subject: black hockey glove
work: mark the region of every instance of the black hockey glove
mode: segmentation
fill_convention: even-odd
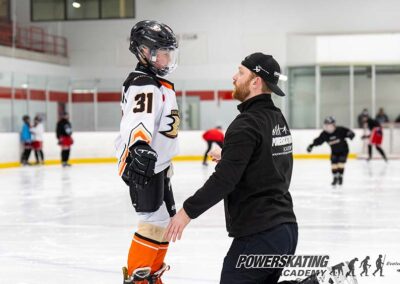
[[[355,133],[351,131],[348,133],[348,136],[352,141],[355,136]]]
[[[307,147],[307,152],[310,153],[312,151],[313,145],[312,144]]]
[[[129,180],[138,185],[143,186],[147,183],[154,174],[155,165],[158,157],[156,152],[147,144],[139,144],[130,148],[130,156],[131,162],[127,165],[129,173]]]

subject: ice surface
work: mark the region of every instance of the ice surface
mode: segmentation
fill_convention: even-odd
[[[127,253],[137,220],[126,187],[117,177],[115,164],[98,165],[75,165],[70,168],[62,168],[58,166],[30,167],[0,170],[0,284],[83,283],[103,284],[122,283],[121,267],[125,265]],[[330,186],[331,178],[329,161],[325,160],[295,160],[291,190],[299,225],[299,241],[297,254],[328,254],[334,262],[349,260],[357,256],[361,261],[366,255],[370,255],[373,270],[378,254],[386,254],[386,261],[400,262],[400,161],[391,161],[387,164],[381,161],[367,161],[352,160],[348,162],[343,187],[334,189]],[[225,230],[223,207],[220,203],[189,224],[182,241],[171,245],[166,259],[172,268],[165,275],[165,284],[218,283],[222,262],[231,242]],[[200,163],[182,162],[175,164],[175,175],[172,180],[178,209],[186,198],[199,188],[213,171],[213,167],[203,168]],[[360,279],[358,283],[400,283],[400,266],[392,267],[384,266],[385,278],[373,277]]]

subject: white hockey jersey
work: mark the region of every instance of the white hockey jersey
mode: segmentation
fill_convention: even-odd
[[[161,172],[169,166],[172,158],[178,153],[179,149],[177,140],[180,117],[173,84],[166,80],[161,78],[149,75],[139,71],[135,71],[128,76],[123,86],[121,99],[122,117],[120,124],[120,132],[115,143],[117,157],[119,161],[118,166],[118,173],[121,176],[126,166],[126,159],[129,154],[129,148],[139,140],[145,141],[157,152],[158,156],[157,162],[155,168],[155,173]]]

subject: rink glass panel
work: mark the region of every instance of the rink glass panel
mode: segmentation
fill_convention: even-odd
[[[372,70],[371,66],[354,66],[354,102],[353,123],[354,121],[353,127],[357,128],[361,127],[358,124],[358,117],[365,107],[367,109],[371,112],[373,103],[372,102]]]
[[[29,87],[28,82],[28,75],[24,74],[20,74],[16,73],[13,77],[14,96],[12,118],[14,122],[13,125],[13,131],[18,132],[20,131],[23,124],[22,117],[25,115],[29,114],[28,105],[29,107],[29,101],[28,96],[29,92],[28,87]]]
[[[349,127],[350,125],[350,71],[349,67],[329,66],[329,67],[320,67],[321,76],[320,97],[320,122],[317,124],[322,127],[324,118],[328,116],[334,116],[338,124]]]
[[[35,116],[40,116],[42,119],[46,130],[48,129],[47,125],[46,102],[46,96],[47,80],[46,76],[40,75],[28,75],[28,85],[29,95],[28,102],[29,114],[31,118],[31,123],[33,124]]]
[[[68,94],[69,86],[69,78],[65,77],[47,77],[47,85],[48,97],[46,113],[46,121],[45,125],[46,127],[46,131],[55,131],[56,127],[56,124],[59,119],[61,112],[65,111],[69,112]]]
[[[0,132],[8,132],[12,130],[12,100],[10,99],[12,95],[11,87],[12,85],[12,77],[11,79],[12,74],[8,72],[3,72],[5,73],[0,72]]]
[[[316,69],[314,65],[310,67],[290,67],[289,72],[288,92],[289,100],[289,123],[291,128],[314,128],[316,124],[315,120],[316,106]]]
[[[121,108],[119,102],[98,102],[97,129],[97,131],[117,131],[119,130],[119,126],[122,114],[121,112]]]
[[[400,114],[400,66],[376,66],[376,113],[378,112],[380,107],[383,107],[385,112],[388,116],[390,121],[394,121]],[[374,116],[377,114],[373,114]]]

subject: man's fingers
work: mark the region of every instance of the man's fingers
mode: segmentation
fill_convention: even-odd
[[[164,231],[163,239],[164,239],[169,242],[170,241],[169,237],[171,225],[171,222],[170,222],[167,227],[165,233]]]
[[[174,228],[173,235],[173,242],[176,242],[177,237],[177,233],[178,229],[176,228]]]
[[[176,232],[175,234],[176,229],[176,225],[171,221],[167,228],[167,230],[165,234],[166,235],[166,239],[169,243],[172,240],[174,243],[176,239]]]
[[[178,240],[182,240],[181,239],[183,232],[183,227],[181,227],[180,229],[179,227],[178,236]]]

